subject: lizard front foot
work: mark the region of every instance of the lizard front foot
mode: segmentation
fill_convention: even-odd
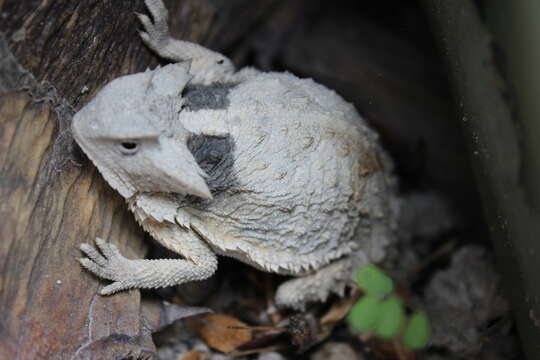
[[[178,231],[174,226],[172,233],[161,225],[160,230],[167,235],[169,240],[184,240],[179,244],[188,245],[183,252],[193,259],[162,259],[154,260],[138,259],[134,260],[125,258],[114,245],[106,242],[100,238],[96,239],[97,249],[89,244],[81,244],[80,248],[87,257],[79,259],[82,266],[101,278],[114,281],[100,291],[100,295],[109,295],[122,290],[137,288],[156,288],[181,284],[186,282],[206,279],[214,273],[217,267],[217,257],[206,244],[195,235],[190,236],[184,231]]]
[[[99,277],[114,281],[113,283],[100,290],[100,295],[109,295],[119,291],[136,287],[136,282],[134,276],[137,272],[136,260],[131,260],[126,258],[122,255],[114,244],[108,243],[99,238],[96,238],[96,244],[100,251],[88,244],[84,243],[79,246],[81,250],[88,258],[80,258],[79,260],[83,267]]]

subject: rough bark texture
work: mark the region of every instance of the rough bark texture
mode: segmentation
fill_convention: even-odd
[[[115,353],[151,351],[150,338],[142,339],[139,313],[140,297],[138,292],[125,293],[118,297],[102,297],[97,295],[98,282],[80,268],[76,260],[80,256],[77,246],[79,242],[90,241],[96,236],[113,239],[124,247],[132,256],[143,252],[140,232],[118,198],[101,180],[96,170],[88,166],[82,167],[70,166],[58,173],[50,172],[48,165],[51,144],[56,134],[56,116],[47,103],[35,104],[30,96],[23,92],[12,92],[0,96],[0,127],[1,131],[0,164],[2,171],[0,217],[0,262],[2,266],[0,310],[2,315],[0,358],[68,358],[78,353],[83,358],[89,347],[99,351],[99,344],[115,335],[116,348],[105,350]]]
[[[113,240],[128,257],[144,257],[143,234],[127,211],[123,200],[106,185],[92,165],[77,152],[69,133],[69,124],[72,112],[85,104],[92,95],[111,79],[155,65],[157,61],[141,43],[136,32],[138,25],[133,11],[144,12],[143,2],[130,0],[60,1],[0,1],[0,32],[5,34],[14,57],[2,39],[0,39],[0,277],[0,359],[128,358],[144,359],[155,356],[149,318],[155,318],[157,307],[151,306],[142,317],[142,302],[138,291],[127,292],[110,297],[98,296],[99,281],[81,269],[76,259],[81,256],[77,246],[82,242],[92,242],[96,236]],[[220,48],[235,41],[274,1],[261,1],[257,7],[244,6],[247,1],[169,1],[173,30],[179,36]],[[245,10],[242,20],[231,21],[237,7]],[[236,25],[225,32],[223,27],[230,22]]]
[[[145,13],[146,9],[142,0],[107,0],[69,1],[36,0],[26,1],[4,0],[2,11],[4,15],[0,27],[0,31],[4,31],[16,56],[24,67],[34,74],[39,81],[47,81],[54,85],[60,97],[65,99],[77,109],[84,104],[105,84],[118,76],[140,71],[157,64],[156,57],[141,43],[137,33],[139,24],[133,12]],[[173,1],[165,1],[170,13],[171,33],[176,37],[201,43],[213,49],[221,51],[231,46],[264,14],[268,11],[276,0],[259,0],[257,6],[246,6],[247,0],[219,1],[201,0]]]

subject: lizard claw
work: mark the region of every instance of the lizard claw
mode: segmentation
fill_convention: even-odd
[[[168,19],[168,11],[163,2],[163,0],[145,0],[145,4],[152,16],[154,21],[154,25],[157,31],[163,33],[168,31],[168,27],[167,23]]]
[[[80,245],[80,249],[87,257],[78,259],[82,266],[97,276],[114,282],[101,290],[99,294],[108,295],[117,292],[121,290],[128,289],[133,287],[134,274],[136,271],[133,261],[122,256],[116,246],[96,237],[96,244],[99,251],[91,245],[84,243]]]
[[[99,294],[104,296],[113,294],[120,291],[129,289],[133,287],[134,286],[128,286],[122,282],[114,282],[111,284],[106,286],[99,291]]]

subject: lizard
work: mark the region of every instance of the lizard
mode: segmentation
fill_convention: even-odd
[[[111,187],[123,197],[138,223],[160,244],[181,255],[183,259],[126,259],[112,242],[96,238],[97,248],[85,242],[79,247],[86,256],[79,260],[83,266],[98,277],[113,281],[99,292],[104,296],[132,288],[157,288],[206,279],[217,271],[218,256],[232,257],[264,271],[293,276],[276,291],[276,305],[301,310],[311,301],[325,301],[332,292],[341,296],[351,281],[354,268],[362,264],[383,260],[388,244],[393,243],[398,213],[396,187],[392,161],[380,144],[379,136],[359,114],[355,107],[333,91],[309,79],[301,79],[289,72],[264,72],[248,67],[237,71],[229,58],[195,43],[174,39],[168,29],[168,11],[161,0],[144,0],[150,14],[136,14],[142,25],[140,38],[154,53],[173,62],[155,69],[120,77],[110,82],[87,104],[74,115],[72,129],[75,140]]]

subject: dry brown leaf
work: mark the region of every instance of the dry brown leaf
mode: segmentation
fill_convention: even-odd
[[[321,317],[320,322],[321,327],[332,326],[344,319],[358,298],[361,292],[357,291],[349,297],[342,298],[338,301],[333,304],[327,313],[326,313]]]
[[[377,359],[386,360],[416,360],[416,353],[408,350],[404,348],[398,338],[392,341],[386,341],[372,338],[369,342],[370,347],[375,355]]]
[[[206,360],[210,358],[209,354],[200,350],[191,350],[182,357],[181,360]]]
[[[205,314],[186,319],[186,321],[190,328],[197,333],[199,337],[204,340],[207,345],[219,351],[227,353],[236,349],[252,339],[252,331],[235,328],[231,329],[231,327],[247,327],[248,325],[230,316],[223,314]]]

